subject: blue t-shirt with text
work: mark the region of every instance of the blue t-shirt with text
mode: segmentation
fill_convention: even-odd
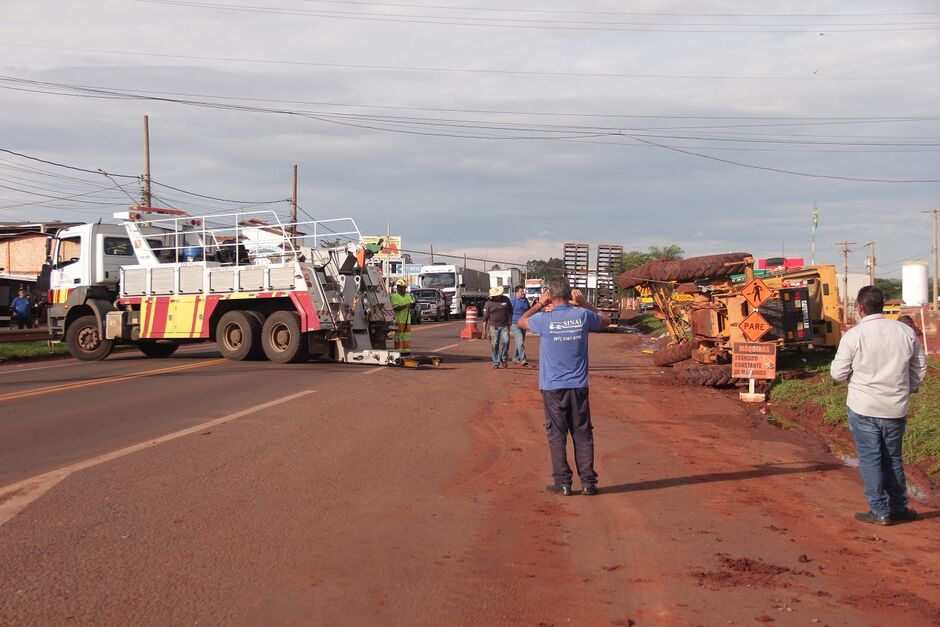
[[[600,331],[602,324],[598,314],[588,309],[570,306],[556,306],[552,311],[536,313],[528,319],[529,330],[540,335],[539,370],[539,386],[541,390],[588,388],[588,331]]]
[[[512,297],[511,300],[513,307],[512,320],[512,324],[517,324],[522,315],[531,308],[529,301],[525,298]]]

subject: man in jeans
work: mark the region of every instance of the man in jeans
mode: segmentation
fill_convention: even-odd
[[[597,475],[594,469],[594,444],[588,392],[588,331],[598,331],[611,323],[609,317],[588,304],[580,292],[571,288],[567,280],[559,276],[548,281],[549,290],[543,293],[538,302],[521,317],[518,323],[521,328],[540,334],[539,381],[545,412],[545,424],[552,465],[553,483],[546,488],[551,492],[565,496],[571,496],[573,474],[567,459],[567,434],[571,432],[574,448],[574,453],[583,495],[597,494]],[[549,305],[553,306],[551,311],[540,311]]]
[[[856,514],[856,519],[870,524],[885,525],[916,519],[918,513],[908,507],[905,476],[902,459],[902,444],[907,418],[910,393],[917,392],[926,372],[927,360],[913,329],[902,323],[882,316],[884,301],[881,289],[867,285],[859,291],[855,306],[861,322],[843,336],[831,367],[831,376],[838,381],[848,381],[847,413],[856,448],[870,511]]]
[[[488,329],[491,337],[493,368],[508,368],[508,356],[510,340],[509,333],[512,317],[512,304],[509,298],[504,295],[504,287],[499,286],[489,290],[489,298],[484,305],[482,319],[484,323],[484,329]]]
[[[526,334],[525,330],[518,326],[518,322],[524,313],[531,307],[525,295],[525,291],[524,286],[520,285],[514,288],[515,296],[511,299],[512,305],[512,323],[510,328],[515,344],[515,349],[512,361],[523,366],[528,366],[524,342]]]

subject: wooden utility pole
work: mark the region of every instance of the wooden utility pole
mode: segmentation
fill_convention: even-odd
[[[433,244],[431,244],[430,247],[430,262],[433,266],[434,262],[434,253]]]
[[[142,197],[142,204],[147,207],[152,206],[151,183],[150,145],[149,136],[149,116],[144,115],[144,167]]]
[[[855,242],[845,242],[836,243],[841,246],[841,250],[843,257],[843,274],[842,281],[843,285],[842,290],[842,324],[847,324],[848,320],[848,253],[852,252],[849,248],[850,244],[854,246]]]
[[[870,253],[867,259],[867,263],[869,271],[869,285],[874,286],[875,282],[875,267],[876,263],[875,254],[875,242],[873,241],[864,245],[870,248]]]
[[[932,213],[932,243],[933,265],[933,298],[930,306],[932,311],[938,311],[938,227],[937,208],[922,211],[922,213]]]
[[[298,167],[295,163],[293,166],[292,188],[291,199],[291,212],[290,219],[292,234],[297,235],[297,229],[296,224],[298,220],[297,203],[298,173]]]

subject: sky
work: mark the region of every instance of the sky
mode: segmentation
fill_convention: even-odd
[[[815,260],[842,265],[838,242],[850,241],[849,270],[865,272],[866,242],[875,241],[878,276],[898,277],[903,261],[930,258],[930,218],[920,211],[940,205],[940,9],[936,2],[819,1],[811,2],[549,0],[513,2],[438,0],[99,0],[95,2],[4,0],[0,32],[0,151],[0,220],[96,221],[139,200],[143,157],[143,116],[149,115],[154,204],[204,213],[271,210],[287,217],[293,164],[298,165],[300,218],[354,217],[364,235],[391,232],[403,237],[403,248],[515,262],[561,255],[563,241],[623,245],[627,250],[679,244],[688,256],[734,251],[810,258],[814,202],[819,212]]]

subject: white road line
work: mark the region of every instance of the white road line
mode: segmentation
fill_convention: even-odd
[[[376,374],[374,373],[380,372],[390,367],[386,366],[381,366],[363,372],[361,373],[363,376],[367,375]]]
[[[431,352],[439,352],[447,349],[456,347],[460,346],[460,343],[454,343],[456,344],[452,344],[432,350]]]
[[[66,363],[59,363],[51,365],[28,368],[18,368],[11,366],[0,371],[0,375],[26,372],[81,365],[79,364],[87,363],[70,357]],[[215,347],[215,343],[207,343],[204,345],[195,345],[192,347],[181,347],[175,354],[193,353],[200,349],[204,351]],[[111,363],[129,361],[126,359],[120,359],[119,357],[127,353],[122,352],[115,355],[116,359],[107,360]],[[143,361],[136,358],[134,361]]]
[[[201,431],[213,426],[230,421],[294,400],[314,392],[314,390],[307,390],[272,401],[258,405],[178,431],[142,442],[79,462],[12,484],[0,488],[0,526],[5,523],[72,473],[99,465],[160,444]]]

